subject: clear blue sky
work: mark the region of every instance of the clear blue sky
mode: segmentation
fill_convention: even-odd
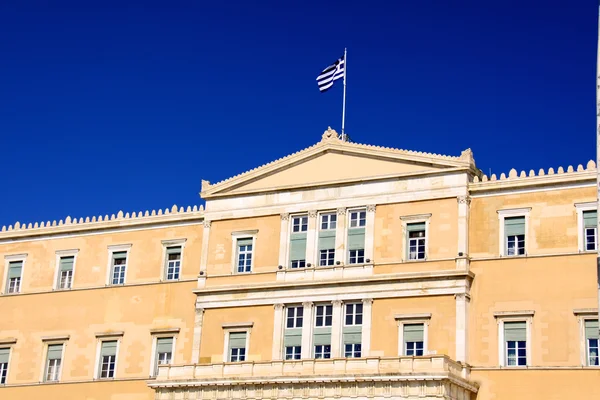
[[[314,78],[348,48],[347,130],[353,141],[453,155],[471,146],[479,168],[495,173],[582,164],[595,157],[595,73],[598,5],[593,1],[554,0],[484,1],[411,0],[397,1],[182,1],[156,2],[108,1],[36,2],[24,0],[0,2],[0,225],[87,216],[200,203],[200,179],[218,181],[314,144],[329,125],[340,131],[342,85],[320,95]]]

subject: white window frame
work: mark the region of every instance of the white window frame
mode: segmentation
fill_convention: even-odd
[[[39,382],[48,383],[59,383],[62,379],[62,375],[64,364],[64,360],[65,352],[69,338],[66,334],[65,336],[42,337],[43,348],[42,355],[43,359],[41,364],[40,377]],[[48,349],[50,345],[58,345],[60,344],[62,345],[61,358],[61,363],[59,372],[57,380],[50,381],[46,379],[46,375],[48,362]]]
[[[93,380],[96,381],[112,380],[117,379],[118,367],[120,356],[120,350],[121,342],[123,338],[124,332],[106,332],[104,333],[96,333],[96,338],[97,342],[96,347],[96,352],[94,370]],[[117,346],[115,359],[114,376],[111,378],[100,378],[99,375],[101,371],[100,368],[100,360],[101,346],[102,342],[109,341],[114,341],[117,340]]]
[[[7,295],[17,295],[23,293],[24,274],[28,253],[20,253],[22,254],[5,255],[5,263],[2,289],[1,290],[0,294]],[[8,293],[7,289],[8,281],[9,266],[10,262],[15,262],[20,260],[22,263],[19,290],[18,292]]]
[[[532,354],[532,323],[535,312],[530,310],[523,311],[494,312],[498,327],[498,358],[500,367],[513,369],[525,368],[531,366]],[[526,322],[526,365],[507,366],[506,350],[504,323],[507,322]]]
[[[236,323],[224,324],[222,325],[224,336],[223,362],[227,363],[232,362],[229,359],[229,337],[231,332],[246,332],[246,341],[245,346],[246,352],[244,361],[238,361],[235,363],[241,362],[245,362],[249,361],[249,352],[250,338],[254,322],[244,322],[242,323]]]
[[[297,361],[301,360],[301,355],[302,353],[301,346],[284,346],[283,353],[283,359],[287,361]],[[287,357],[287,348],[290,348],[288,347],[295,348],[297,347],[300,348],[300,352],[298,353],[294,352],[293,351],[292,356],[294,356],[298,355],[299,357],[297,358],[293,357],[289,359]]]
[[[429,256],[429,236],[430,222],[432,214],[428,213],[429,214],[419,214],[403,216],[400,217],[402,224],[402,258],[403,262],[422,262],[428,260]],[[407,225],[414,223],[425,223],[425,258],[412,260],[408,258],[409,250],[409,242]]]
[[[159,338],[173,338],[171,357],[171,364],[175,364],[176,352],[176,348],[177,340],[180,329],[178,328],[168,328],[166,329],[155,329],[150,331],[152,338],[152,344],[149,374],[150,377],[156,377],[157,375],[155,372],[155,365],[157,353],[156,353],[158,341]]]
[[[347,211],[347,230],[352,229],[362,228],[366,228],[367,224],[367,210],[364,206],[359,208],[349,209]],[[352,219],[352,214],[354,213],[358,213],[358,219],[357,217],[358,225],[354,227],[352,225],[351,227]],[[360,215],[361,211],[365,213],[365,224],[361,226],[360,223]],[[366,238],[366,234],[365,232],[365,236]]]
[[[231,233],[232,239],[232,245],[231,250],[232,254],[231,259],[231,275],[239,275],[250,274],[254,272],[256,256],[256,245],[258,230],[247,230],[245,231],[237,231]],[[252,238],[252,253],[251,268],[250,272],[237,272],[238,256],[238,248],[237,243],[239,239],[243,239],[246,238]]]
[[[0,342],[0,347],[3,348],[9,348],[9,355],[7,363],[7,369],[6,382],[4,383],[0,383],[0,388],[8,383],[9,379],[9,375],[11,370],[11,362],[13,354],[14,348],[17,342],[17,339],[12,338],[10,339],[5,339],[1,341]]]
[[[497,210],[499,225],[499,253],[501,257],[524,257],[528,255],[529,237],[529,220],[531,207],[526,208]],[[524,255],[512,255],[508,256],[506,253],[507,245],[505,235],[505,219],[513,217],[524,217],[525,221],[525,233]]]
[[[160,281],[170,281],[175,282],[181,280],[184,262],[184,251],[187,238],[182,238],[184,239],[161,240],[162,248],[162,265],[161,276]],[[167,255],[167,247],[181,247],[180,260],[180,264],[179,277],[176,279],[167,279],[168,264]]]
[[[404,343],[404,324],[423,324],[423,355],[429,355],[428,336],[428,332],[432,313],[419,313],[417,314],[399,314],[394,317],[397,323],[398,331],[398,356],[406,356],[405,352]]]
[[[578,203],[574,204],[577,214],[578,238],[578,251],[581,252],[592,253],[597,251],[598,245],[598,240],[599,236],[596,226],[596,249],[592,250],[586,250],[586,239],[584,230],[584,226],[583,213],[586,211],[597,211],[597,204],[595,201],[593,202]]]
[[[333,249],[326,249],[318,250],[318,261],[317,266],[322,267],[331,267],[335,266],[335,248]],[[323,251],[327,252],[327,256],[326,261],[329,262],[329,258],[330,252],[333,252],[333,259],[331,264],[326,263],[328,264],[322,265],[321,262],[321,252],[323,252]]]
[[[123,244],[119,245],[108,245],[108,257],[106,279],[106,286],[123,286],[127,284],[127,275],[130,268],[130,251],[133,244]],[[119,252],[126,252],[126,266],[125,271],[124,280],[123,284],[112,284],[113,254]]]
[[[313,345],[313,350],[314,358],[317,359],[331,359],[332,357],[332,345],[330,344],[328,345]],[[329,346],[329,356],[328,358],[322,357],[316,357],[317,352],[316,349],[317,346],[322,346],[323,348],[323,355],[325,354],[324,349],[325,351],[325,346]],[[361,351],[362,353],[362,348]]]
[[[337,213],[334,209],[333,211],[328,211],[320,212],[318,215],[318,226],[317,231],[336,231],[337,229],[338,221],[338,217]],[[331,227],[331,220],[332,219],[328,218],[327,226],[327,229],[322,229],[322,220],[324,216],[332,217],[330,216],[335,216],[336,220],[336,227],[332,228]]]
[[[342,346],[343,358],[349,358],[347,359],[354,358],[363,358],[364,356],[363,344],[361,343],[342,343]],[[352,355],[350,356],[346,356],[346,351],[345,347],[348,346],[352,346]],[[360,357],[355,357],[354,355],[356,351],[355,348],[357,345],[361,347],[360,353]]]
[[[343,326],[353,327],[356,326],[363,326],[364,322],[365,314],[365,307],[363,302],[359,301],[358,302],[354,301],[349,301],[342,304],[342,310]],[[348,305],[353,305],[353,324],[346,324],[347,308]],[[356,306],[360,304],[362,308],[361,317],[361,323],[359,324],[355,323],[357,314],[356,311]]]
[[[302,327],[297,327],[298,317],[297,312],[299,309],[302,310],[303,315],[302,316],[302,325],[304,326],[305,323],[304,308],[302,305],[290,305],[285,307],[285,315],[284,313],[285,320],[284,329],[301,329]],[[294,313],[293,322],[294,320],[294,325],[293,327],[289,327],[287,326],[288,318],[288,314],[290,309],[295,309]]]
[[[589,356],[588,353],[588,347],[586,338],[585,333],[585,321],[590,320],[598,320],[599,318],[597,309],[574,309],[573,312],[576,317],[578,321],[579,328],[580,354],[580,365],[583,367],[594,368],[598,368],[598,366],[592,366],[588,365]]]
[[[68,250],[62,250],[56,251],[55,260],[55,266],[54,277],[53,290],[71,290],[75,281],[75,271],[77,263],[77,256],[79,252],[79,249],[72,249]],[[64,257],[73,257],[73,265],[71,281],[71,287],[67,289],[62,289],[59,284],[60,278],[60,259]]]
[[[291,214],[289,219],[290,227],[289,229],[290,235],[297,233],[308,233],[309,229],[309,217],[308,213],[301,213],[299,214]],[[299,230],[301,231],[295,232],[293,231],[294,223],[294,219],[298,219],[296,218],[306,218],[307,222],[306,224],[307,228],[306,231],[305,231]],[[300,229],[301,229],[303,224],[302,224],[300,220]]]

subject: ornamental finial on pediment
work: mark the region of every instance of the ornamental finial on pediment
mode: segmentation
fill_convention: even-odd
[[[201,180],[201,191],[205,191],[209,189],[210,187],[210,182],[207,180]]]
[[[340,140],[336,131],[330,127],[328,127],[328,129],[323,133],[322,137],[322,141],[327,141]]]

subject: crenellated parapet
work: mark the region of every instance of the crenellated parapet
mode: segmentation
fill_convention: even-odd
[[[22,223],[18,221],[13,225],[3,226],[0,229],[0,239],[18,236],[40,235],[64,232],[92,230],[135,225],[141,225],[165,222],[173,222],[181,220],[196,219],[201,219],[204,214],[204,209],[203,205],[198,205],[183,207],[179,207],[174,205],[170,208],[132,212],[127,212],[119,211],[117,214],[82,217],[79,218],[68,216],[64,219],[31,223]]]

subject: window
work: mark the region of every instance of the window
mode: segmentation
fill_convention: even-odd
[[[315,327],[332,327],[332,317],[333,305],[316,305],[316,312]]]
[[[527,342],[526,321],[505,321],[504,326],[505,358],[506,366],[527,366]]]
[[[112,266],[111,281],[112,285],[121,285],[125,283],[125,276],[127,264],[127,254],[126,250],[121,252],[116,252],[112,253]]]
[[[300,216],[296,216],[292,218],[292,232],[294,233],[307,232],[308,228],[308,216],[304,215]]]
[[[345,311],[345,325],[349,326],[354,325],[362,325],[362,321],[363,305],[362,303],[353,303],[349,304],[346,304]]]
[[[166,247],[166,255],[165,276],[166,280],[178,280],[180,276],[182,252],[182,246],[174,246],[172,247]]]
[[[303,321],[303,307],[287,307],[287,319],[286,328],[301,328]]]
[[[512,256],[525,254],[525,216],[520,216],[518,217],[509,217],[505,218],[506,254],[508,256]]]
[[[72,285],[74,264],[75,256],[65,256],[59,258],[59,266],[57,288],[64,290],[67,289],[71,289]]]
[[[22,269],[24,260],[20,260],[18,261],[9,261],[8,266],[8,271],[6,291],[8,293],[20,293],[21,289]]]
[[[229,332],[229,342],[228,346],[229,350],[229,362],[238,362],[245,361],[246,357],[246,344],[247,334],[246,330],[241,332]]]
[[[409,356],[422,356],[424,353],[424,324],[403,324],[403,333],[404,351],[404,355]]]
[[[330,266],[334,265],[335,253],[335,249],[331,248],[333,249],[326,249],[320,250],[320,253],[319,266]]]
[[[351,344],[345,344],[345,348],[344,352],[345,352],[344,356],[348,358],[360,358],[361,356],[361,344],[359,343],[353,343]]]
[[[315,345],[315,358],[318,359],[330,359],[331,357],[331,346],[329,345]]]
[[[286,346],[285,351],[285,359],[288,360],[297,360],[301,359],[301,346]]]
[[[583,211],[584,235],[584,251],[597,251],[597,210],[589,210],[587,211]]]
[[[426,257],[426,233],[425,222],[420,222],[416,223],[409,223],[405,226],[407,227],[408,241],[407,239],[408,244],[407,248],[408,254],[408,260],[424,260]]]
[[[158,373],[158,366],[171,364],[172,360],[174,337],[158,337],[156,340],[156,347],[155,360],[154,373],[155,377]]]
[[[251,272],[252,268],[253,244],[253,238],[242,238],[237,240],[237,273],[246,273]]]
[[[306,268],[306,249],[308,225],[308,216],[304,215],[298,216],[292,217],[292,232],[290,236],[290,245],[289,264],[291,268]]]
[[[365,227],[366,225],[366,211],[362,210],[357,210],[359,211],[350,211],[349,216],[350,214],[350,222],[349,226],[350,228],[354,228]]]
[[[325,214],[321,214],[321,219],[320,230],[335,230],[337,225],[337,215],[334,213],[329,213]]]
[[[585,334],[586,350],[586,357],[588,366],[599,366],[599,325],[598,320],[585,320],[584,323]]]
[[[63,348],[63,343],[59,344],[52,344],[48,345],[47,354],[46,368],[44,378],[46,382],[54,382],[59,381],[61,369]]]
[[[99,379],[109,379],[114,378],[115,374],[118,342],[117,340],[112,340],[108,341],[101,341],[101,347],[99,361]]]
[[[365,250],[362,249],[358,250],[350,250],[349,253],[349,264],[359,264],[364,263],[364,251]]]
[[[8,366],[10,351],[10,347],[3,347],[5,348],[0,348],[0,385],[6,384],[7,377],[8,373]]]

